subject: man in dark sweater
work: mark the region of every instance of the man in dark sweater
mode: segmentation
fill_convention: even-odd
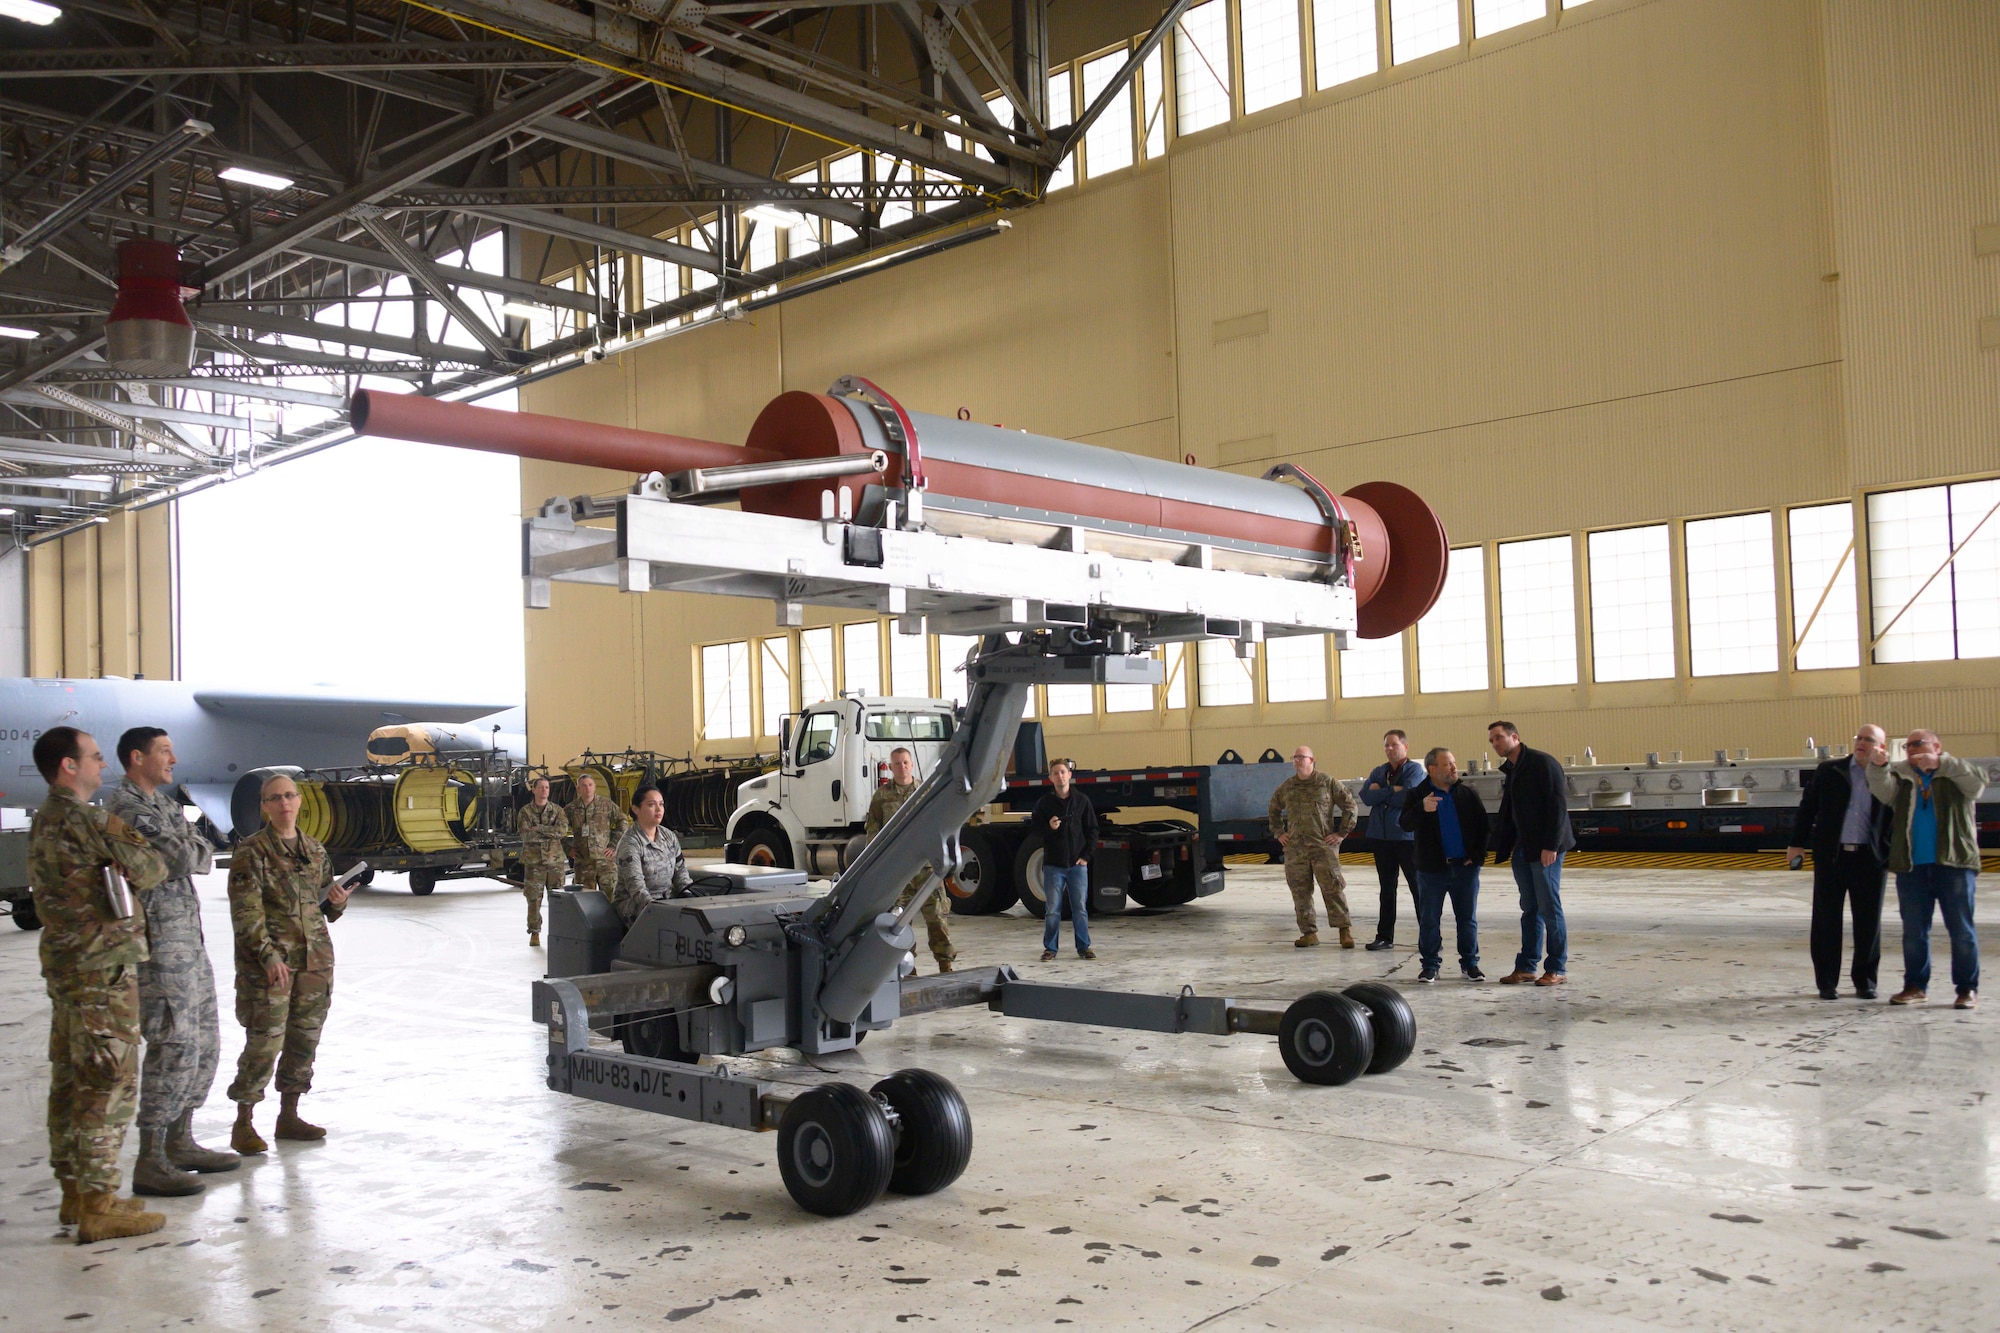
[[[1446,747],[1433,747],[1424,758],[1426,777],[1408,793],[1399,819],[1403,829],[1412,834],[1418,891],[1418,943],[1421,983],[1436,982],[1441,965],[1441,920],[1444,901],[1449,896],[1455,917],[1458,957],[1463,977],[1471,983],[1486,980],[1480,968],[1476,916],[1480,866],[1484,857],[1489,829],[1488,817],[1480,797],[1460,781],[1455,758]]]
[[[1513,972],[1499,980],[1506,985],[1529,983],[1546,987],[1566,984],[1567,952],[1566,929],[1559,889],[1563,858],[1576,844],[1568,814],[1566,774],[1554,756],[1525,746],[1512,722],[1496,721],[1489,725],[1489,742],[1507,776],[1494,831],[1493,850],[1497,859],[1509,859],[1520,899],[1522,944]]]
[[[1880,927],[1888,864],[1892,811],[1874,798],[1868,787],[1868,770],[1887,749],[1884,729],[1870,724],[1858,728],[1850,755],[1820,763],[1804,788],[1788,852],[1795,860],[1810,849],[1813,863],[1813,889],[1809,948],[1821,999],[1837,999],[1841,959],[1843,901],[1851,908],[1854,948],[1851,974],[1857,998],[1875,999],[1880,951]]]
[[[1042,962],[1054,961],[1059,950],[1061,918],[1067,901],[1072,922],[1075,948],[1080,958],[1095,960],[1088,928],[1088,870],[1090,857],[1097,844],[1097,817],[1089,800],[1073,788],[1073,764],[1059,758],[1048,765],[1052,791],[1039,799],[1029,819],[1043,846],[1042,886],[1046,905]]]

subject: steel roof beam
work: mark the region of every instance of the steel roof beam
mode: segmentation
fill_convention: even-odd
[[[355,210],[355,217],[380,245],[396,259],[410,278],[437,299],[468,334],[480,343],[495,360],[503,363],[513,359],[515,350],[464,302],[431,259],[416,252],[395,229],[385,221],[380,211],[371,205]]]
[[[160,74],[189,75],[267,74],[289,72],[329,75],[346,72],[442,70],[446,71],[554,69],[573,62],[515,42],[471,40],[447,45],[387,41],[224,44],[199,43],[184,55],[164,47],[100,48],[53,48],[0,52],[0,80],[76,78],[134,78]]]
[[[652,257],[693,268],[716,271],[718,255],[687,246],[534,208],[476,206],[454,210],[468,215],[525,227],[574,241]]]

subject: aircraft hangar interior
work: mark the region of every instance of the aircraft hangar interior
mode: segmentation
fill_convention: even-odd
[[[2000,1295],[2000,1034],[1979,997],[1978,888],[2000,868],[2000,4],[1946,0],[0,0],[0,869],[0,1329],[733,1329],[1992,1329]]]

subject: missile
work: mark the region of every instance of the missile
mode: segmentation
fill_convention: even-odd
[[[1387,638],[1421,619],[1443,590],[1449,542],[1441,519],[1419,495],[1395,482],[1369,481],[1335,495],[1294,464],[1280,464],[1261,479],[905,409],[868,381],[848,377],[823,395],[797,390],[778,395],[759,414],[743,446],[369,390],[354,393],[349,417],[357,433],[641,473],[727,470],[743,510],[810,520],[854,513],[859,522],[880,522],[887,502],[920,507],[924,525],[949,535],[1060,545],[1066,529],[1089,529],[1091,548],[1139,558],[1212,561],[1213,566],[1292,578],[1343,579],[1355,589],[1360,638]]]

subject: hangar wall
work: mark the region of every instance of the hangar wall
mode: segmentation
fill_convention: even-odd
[[[29,548],[26,554],[26,674],[37,677],[176,679],[178,675],[178,581],[176,547],[177,504],[168,503],[137,511],[117,511],[104,521]]]
[[[1058,193],[1002,236],[735,320],[701,327],[531,386],[522,409],[738,441],[769,397],[863,371],[915,407],[1250,473],[1291,458],[1341,486],[1383,476],[1412,484],[1437,506],[1458,545],[1596,529],[1859,498],[1866,487],[2000,471],[2000,352],[1981,346],[1981,320],[2000,314],[2000,258],[1977,256],[1974,228],[2000,218],[2000,9],[1970,0],[1910,6],[1887,0],[1598,0],[1540,23],[1193,136],[1160,160]],[[1508,715],[1550,750],[1629,760],[1651,750],[1797,752],[1808,734],[1836,742],[1860,719],[1940,728],[1959,752],[2000,752],[2000,695],[1990,661],[1909,663],[1695,678],[1682,640],[1674,679],[1590,682],[1587,598],[1578,597],[1579,685],[1417,693],[1413,636],[1405,636],[1405,695],[1048,719],[1052,745],[1087,764],[1192,761],[1308,740],[1345,773],[1371,763],[1382,727],[1407,725],[1414,742],[1477,750],[1488,718]],[[709,743],[698,736],[697,644],[773,633],[766,606],[563,585],[527,626],[530,750],[557,761],[586,746],[709,753],[769,749],[767,739]],[[552,494],[615,490],[625,477],[525,462],[524,510]],[[1488,616],[1488,661],[1500,658],[1498,617]],[[1781,571],[1779,623],[1793,623]]]

